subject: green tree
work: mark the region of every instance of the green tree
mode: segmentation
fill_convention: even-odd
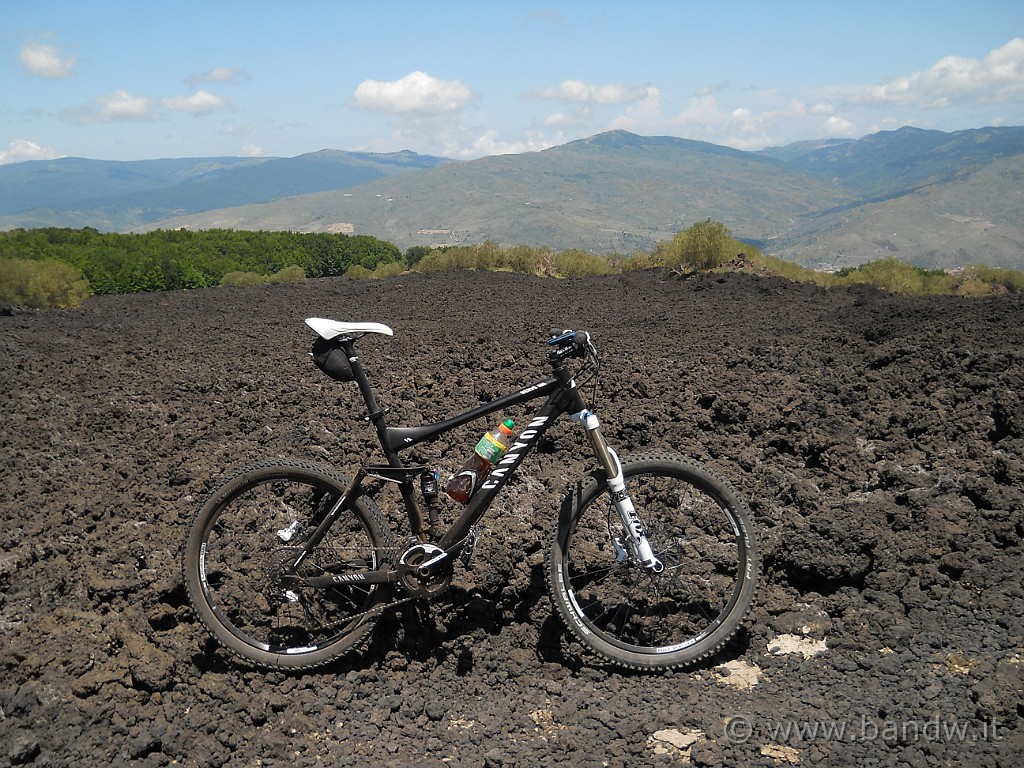
[[[431,252],[431,248],[427,246],[412,246],[407,249],[405,255],[405,263],[408,268],[412,268],[425,256]]]
[[[669,246],[668,265],[681,271],[703,270],[712,269],[722,264],[734,255],[731,251],[733,241],[727,227],[723,223],[705,219],[676,234]]]
[[[91,228],[78,229],[46,228],[35,230],[15,230],[0,233],[0,259],[19,258],[32,261],[48,259],[72,265],[87,278],[94,293],[100,294],[182,289],[215,286],[230,272],[245,272],[268,277],[294,266],[310,277],[339,276],[355,263],[372,270],[381,265],[400,262],[403,256],[397,246],[367,235],[355,236],[322,233],[254,232],[240,230],[172,231],[160,230],[142,234],[101,233]]]

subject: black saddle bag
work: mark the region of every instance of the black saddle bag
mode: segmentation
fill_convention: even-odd
[[[318,368],[331,378],[340,382],[349,382],[355,380],[351,364],[346,353],[338,342],[318,337],[312,347],[310,354]]]

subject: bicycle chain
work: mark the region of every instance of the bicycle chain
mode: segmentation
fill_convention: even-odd
[[[355,620],[376,614],[381,614],[385,611],[418,599],[413,596],[408,596],[377,605],[367,610],[347,616],[345,619],[330,623],[321,625],[322,629],[329,630],[349,624]],[[373,551],[380,553],[385,553],[390,552],[397,558],[400,550],[397,546],[390,548],[377,548]]]
[[[416,600],[417,598],[409,596],[379,605],[360,613],[353,614],[349,616],[344,620],[322,625],[322,629],[330,630],[350,623],[354,620],[360,619],[375,614],[381,614],[385,611],[406,603]]]

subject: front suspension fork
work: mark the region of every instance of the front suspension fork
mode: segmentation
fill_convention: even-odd
[[[572,420],[580,421],[585,428],[593,450],[605,473],[612,501],[620,517],[623,527],[642,566],[653,573],[660,573],[665,567],[654,554],[626,486],[621,463],[615,451],[609,447],[603,436],[597,416],[589,410],[584,410],[571,416]],[[616,540],[617,559],[620,559],[621,547]]]

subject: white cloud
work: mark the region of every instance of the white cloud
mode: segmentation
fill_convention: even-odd
[[[31,141],[20,139],[14,139],[5,151],[0,151],[0,164],[6,164],[34,160],[54,159],[60,156],[52,149],[43,147]]]
[[[258,157],[263,156],[264,152],[263,148],[254,144],[247,144],[241,148],[241,156],[246,157]]]
[[[679,113],[674,117],[666,120],[665,124],[670,126],[681,125],[720,125],[726,121],[726,115],[719,109],[716,97],[710,93],[692,96],[687,109]]]
[[[215,82],[228,84],[249,81],[251,78],[250,74],[244,69],[236,67],[218,67],[209,71],[190,75],[185,80],[186,84],[193,87],[202,83],[209,82]]]
[[[357,88],[351,101],[354,106],[371,111],[418,116],[437,116],[457,112],[464,108],[472,98],[472,91],[458,80],[439,80],[422,71],[415,71],[396,81],[364,80]]]
[[[660,90],[655,87],[649,87],[645,89],[645,94],[634,103],[628,106],[624,114],[617,117],[609,124],[609,129],[618,129],[645,132],[652,131],[663,125],[660,101],[661,97]]]
[[[716,94],[720,87],[702,89],[691,98],[686,109],[669,118],[661,116],[660,95],[656,89],[626,114],[613,121],[611,127],[646,133],[676,132],[682,127],[688,137],[743,149],[758,149],[772,142],[771,132],[776,122],[781,119],[798,118],[806,114],[806,106],[801,102],[794,99],[786,109],[774,112],[757,112],[745,107],[738,107],[726,112],[720,106]]]
[[[734,138],[734,147],[739,143],[758,145],[767,140],[769,128],[772,122],[772,116],[766,113],[756,114],[745,108],[739,108],[732,111],[725,122],[725,128],[733,136],[742,138]]]
[[[676,133],[740,149],[757,149],[807,136],[853,137],[861,134],[869,119],[855,108],[873,106],[925,108],[1007,103],[1017,103],[1024,94],[1024,38],[1015,38],[979,59],[947,56],[928,69],[872,86],[834,87],[814,94],[815,98],[792,98],[787,105],[776,93],[747,91],[739,103],[724,94],[731,90],[727,81],[698,89],[684,109],[664,115],[657,90],[630,105],[608,126],[651,135]],[[596,103],[595,93],[576,81],[568,81],[557,88],[531,92],[532,96]],[[547,118],[547,125],[570,125],[577,112],[565,110]],[[884,119],[893,123],[889,127],[914,123],[913,113]]]
[[[22,66],[29,75],[53,79],[65,78],[73,76],[76,63],[75,57],[66,55],[55,46],[42,43],[29,43],[22,46],[19,55],[19,60]]]
[[[155,121],[167,118],[161,109],[176,112],[182,112],[193,115],[203,115],[226,106],[227,102],[217,95],[201,90],[189,96],[180,96],[163,98],[158,101],[150,97],[133,95],[124,90],[120,89],[113,93],[99,97],[89,104],[64,110],[60,115],[62,119],[69,120],[80,125],[126,121]]]
[[[855,135],[855,127],[853,123],[843,118],[836,116],[831,116],[825,122],[823,129],[826,135],[830,137],[850,137]]]
[[[154,118],[152,112],[153,100],[147,97],[132,95],[120,89],[111,94],[97,98],[95,108],[92,112],[95,118],[94,122],[111,122],[125,120],[149,120]]]
[[[600,105],[614,105],[631,103],[642,99],[648,95],[649,87],[630,87],[618,85],[608,85],[600,86],[590,85],[578,80],[563,80],[559,85],[553,88],[537,88],[525,94],[525,98],[532,98],[565,101],[571,103],[580,103]]]
[[[564,135],[559,132],[552,137],[547,137],[539,133],[529,133],[524,141],[514,142],[506,142],[498,140],[498,132],[494,130],[488,130],[472,142],[470,146],[461,148],[454,145],[446,148],[445,156],[461,159],[470,159],[485,156],[508,154],[516,154],[528,152],[539,151],[564,143],[566,139]]]
[[[180,96],[161,99],[162,106],[174,111],[180,111],[195,115],[203,115],[225,106],[225,102],[222,98],[204,90],[200,90],[190,96]]]
[[[60,114],[60,118],[82,125],[133,120],[142,120],[146,121],[158,119],[158,115],[153,112],[153,99],[141,96],[134,96],[120,89],[111,94],[97,98],[92,103],[63,110]]]
[[[750,101],[729,104],[725,92],[730,90],[727,81],[699,89],[685,108],[671,115],[663,115],[657,90],[631,105],[608,126],[645,134],[682,133],[687,136],[741,149],[756,149],[793,140],[800,136],[853,137],[864,132],[858,127],[867,123],[868,119],[854,108],[867,106],[934,107],[1010,103],[1024,95],[1024,38],[1015,38],[978,60],[956,56],[945,57],[926,70],[893,79],[880,85],[833,88],[818,93],[815,99],[792,98],[788,104],[778,101],[778,94],[750,91],[743,96]],[[589,93],[583,85],[572,81],[556,89],[532,92],[536,96],[583,99]],[[883,119],[889,128],[914,122],[913,114]],[[568,125],[574,112],[568,111],[547,118],[550,125]]]
[[[593,109],[588,107],[582,107],[564,112],[554,113],[545,118],[544,123],[546,127],[564,127],[580,125],[587,123],[593,115]]]
[[[870,86],[855,86],[832,89],[831,94],[850,103],[867,104],[904,104],[939,108],[959,104],[1002,102],[1024,93],[1024,38],[1015,38],[978,60],[954,55],[943,58],[927,70],[895,78],[884,83]]]

